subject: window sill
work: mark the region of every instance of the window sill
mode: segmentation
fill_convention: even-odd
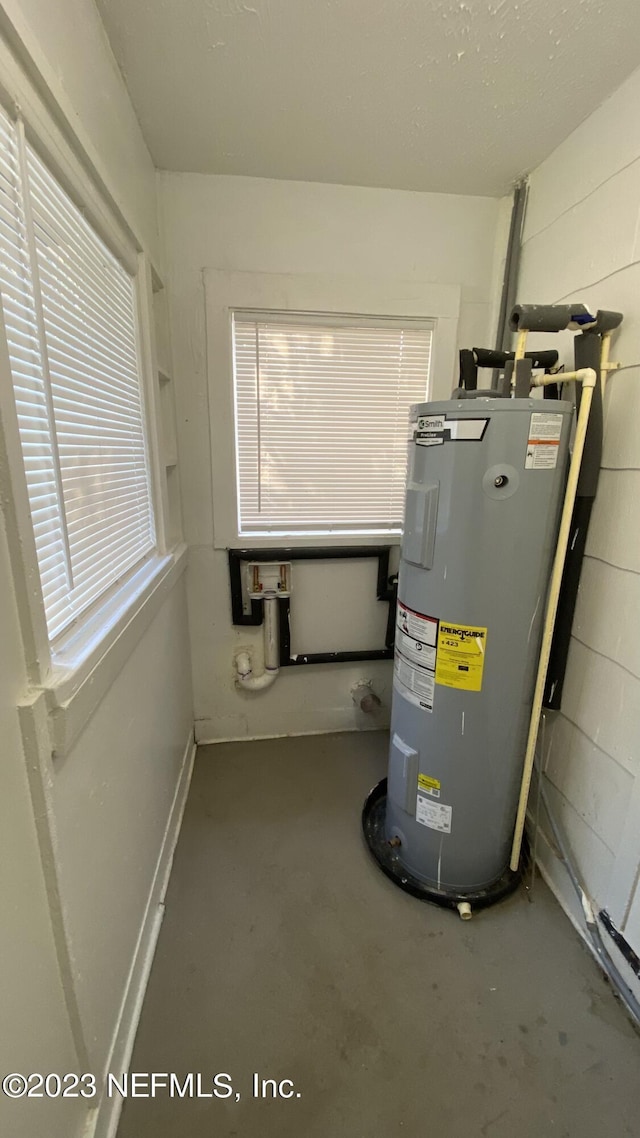
[[[79,630],[72,630],[52,654],[52,671],[48,681],[40,687],[47,701],[54,759],[68,752],[118,674],[169,592],[186,568],[187,552],[184,544],[168,555],[157,555],[143,565],[121,589],[92,615]]]
[[[327,548],[349,546],[400,546],[402,538],[401,532],[378,531],[349,533],[327,532],[296,534],[286,534],[274,532],[266,534],[262,531],[254,533],[233,534],[230,541],[222,542],[216,541],[213,547],[218,549],[305,548],[310,546]]]

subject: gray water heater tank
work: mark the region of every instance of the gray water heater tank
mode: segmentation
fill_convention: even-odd
[[[384,831],[401,871],[443,895],[459,896],[488,888],[506,872],[509,861],[550,571],[555,547],[565,480],[573,408],[570,403],[550,400],[482,398],[421,404],[413,407],[404,532],[399,575],[390,753]]]

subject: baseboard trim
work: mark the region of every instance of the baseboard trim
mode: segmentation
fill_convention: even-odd
[[[196,744],[191,731],[183,755],[180,772],[167,822],[145,911],[104,1073],[110,1072],[118,1074],[128,1071],[130,1064],[144,998],[165,910],[164,902],[190,783],[196,751]],[[87,1122],[83,1138],[115,1138],[123,1102],[119,1094],[110,1099],[103,1096]]]
[[[352,733],[357,734],[366,734],[377,731],[389,731],[389,724],[382,724],[364,728],[356,726],[344,727],[334,727],[326,729],[306,731],[298,731],[286,733],[261,734],[211,738],[198,738],[197,747],[229,743],[249,742],[301,737],[331,735]]]

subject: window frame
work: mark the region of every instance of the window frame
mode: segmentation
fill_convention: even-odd
[[[429,369],[425,389],[430,391],[432,378],[431,353],[435,330],[435,321],[425,318],[354,315],[337,315],[333,313],[309,313],[303,314],[271,310],[262,312],[234,309],[232,313],[234,356],[234,421],[236,440],[236,461],[240,456],[240,432],[236,412],[237,396],[235,348],[238,325],[248,325],[255,329],[255,323],[272,327],[298,327],[306,330],[315,327],[350,331],[370,328],[376,331],[421,331],[429,334]],[[394,526],[382,523],[377,527],[373,524],[357,526],[353,523],[341,523],[337,520],[313,527],[311,523],[292,525],[290,529],[283,523],[282,527],[264,525],[260,528],[242,528],[241,523],[241,493],[238,491],[238,532],[242,540],[249,544],[256,536],[269,536],[274,543],[282,541],[288,542],[294,535],[311,540],[324,536],[343,537],[346,541],[357,535],[367,536],[373,541],[384,541],[388,538],[396,539],[400,534],[401,520]],[[402,442],[406,440],[406,426],[401,420]],[[236,475],[238,485],[240,481],[239,464],[237,460]],[[420,401],[428,397],[426,390]]]
[[[238,524],[237,452],[235,425],[232,323],[234,310],[302,314],[329,314],[335,316],[433,321],[431,360],[432,399],[447,399],[454,381],[461,287],[416,280],[306,274],[235,273],[206,269],[204,273],[213,513],[213,545],[217,549],[273,546],[274,534],[252,535],[240,534]],[[336,533],[288,535],[284,543],[291,549],[311,544],[328,547],[343,545],[348,535],[349,544],[367,546],[379,544],[381,535]],[[384,534],[385,544],[400,544],[400,535]]]
[[[162,482],[162,449],[153,310],[154,270],[148,257],[135,242],[130,231],[112,209],[48,111],[27,84],[11,74],[15,65],[7,52],[10,79],[16,78],[15,94],[0,86],[0,102],[12,121],[22,120],[26,139],[132,279],[142,408],[156,546],[104,593],[54,643],[49,640],[32,523],[4,325],[0,310],[0,486],[6,503],[5,518],[28,677],[31,687],[47,691],[51,710],[64,709],[91,674],[128,629],[127,640],[131,641],[135,616],[150,611],[153,591],[175,575],[176,566],[186,567],[183,546],[171,547],[167,538],[166,506]],[[6,51],[0,46],[0,63]]]

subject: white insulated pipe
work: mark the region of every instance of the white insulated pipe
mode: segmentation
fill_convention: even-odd
[[[264,673],[256,676],[253,672],[250,655],[245,650],[237,654],[236,661],[236,683],[245,690],[254,691],[264,690],[270,687],[278,677],[279,671],[278,605],[276,594],[263,596]]]
[[[603,404],[603,412],[604,410],[604,403],[607,375],[610,370],[616,370],[615,365],[611,365],[609,361],[609,356],[611,336],[611,332],[603,334],[601,344],[600,379]]]
[[[530,786],[534,762],[545,686],[563,571],[569,541],[572,517],[594,387],[598,381],[596,372],[589,367],[570,373],[561,373],[555,376],[540,376],[534,385],[542,386],[544,382],[564,382],[571,379],[582,383],[582,394],[576,427],[574,443],[561,518],[557,544],[549,586],[538,668],[533,700],[511,856],[510,867],[515,873],[519,863]]]
[[[524,358],[525,354],[528,331],[526,330],[518,330],[516,345],[514,353],[514,375],[515,373],[515,364],[520,360]]]
[[[557,384],[561,385],[566,382],[583,380],[584,373],[594,369],[582,369],[578,371],[568,372],[559,371],[549,374],[541,373],[531,379],[531,387],[540,387],[552,384]]]

